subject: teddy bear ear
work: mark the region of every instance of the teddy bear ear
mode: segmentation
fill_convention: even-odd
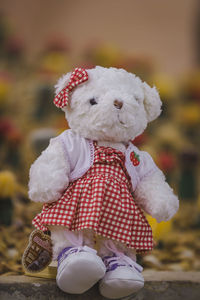
[[[148,122],[150,122],[154,120],[159,116],[161,112],[161,108],[162,102],[161,102],[159,94],[156,88],[155,87],[151,88],[145,81],[144,83],[143,81],[142,86],[144,93],[144,106],[146,113]]]
[[[71,72],[70,72],[68,73],[67,73],[58,79],[58,80],[55,86],[54,85],[55,89],[55,95],[58,95],[61,90],[68,84],[71,76]]]

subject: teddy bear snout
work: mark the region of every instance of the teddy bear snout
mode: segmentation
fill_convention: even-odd
[[[114,100],[113,105],[114,103],[114,105],[117,109],[121,109],[123,106],[123,102],[118,100]]]

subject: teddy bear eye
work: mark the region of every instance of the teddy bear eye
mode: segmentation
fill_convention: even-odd
[[[92,105],[96,105],[97,103],[95,99],[96,98],[93,98],[89,100],[90,104]]]

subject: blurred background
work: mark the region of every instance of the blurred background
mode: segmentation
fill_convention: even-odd
[[[200,0],[170,0],[166,1],[154,0],[87,0],[83,1],[55,0],[1,0],[0,5],[0,206],[0,274],[22,274],[21,257],[32,229],[31,221],[42,205],[29,202],[27,192],[28,176],[30,165],[48,144],[50,139],[69,127],[62,112],[53,105],[54,85],[60,76],[78,66],[90,68],[96,65],[122,67],[158,88],[163,104],[163,112],[159,119],[151,123],[147,130],[133,142],[140,148],[150,152],[156,162],[166,175],[167,180],[180,198],[180,211],[171,221],[158,223],[152,218],[147,216],[153,230],[157,248],[151,253],[138,259],[145,268],[157,270],[200,270],[200,196],[199,185],[200,119]]]

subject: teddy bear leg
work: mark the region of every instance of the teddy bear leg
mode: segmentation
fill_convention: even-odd
[[[89,236],[82,231],[72,232],[66,229],[60,229],[56,230],[57,234],[51,229],[54,252],[54,255],[59,252],[57,260],[58,260],[58,266],[57,275],[56,279],[58,287],[62,290],[67,293],[76,294],[80,294],[86,291],[90,288],[104,276],[106,269],[104,264],[101,258],[97,255],[97,251],[91,247],[92,243]],[[57,237],[59,232],[59,238]]]
[[[99,253],[106,267],[106,273],[103,279],[100,281],[99,286],[100,293],[105,297],[111,299],[115,299],[127,296],[137,292],[144,286],[144,279],[141,273],[143,269],[140,265],[136,263],[136,256],[134,252],[132,252],[122,245],[114,242],[110,240],[103,240],[100,247]]]

